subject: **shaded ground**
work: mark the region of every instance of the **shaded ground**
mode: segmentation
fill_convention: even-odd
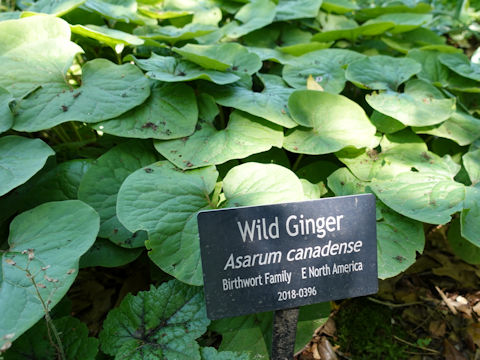
[[[417,261],[405,274],[380,282],[380,292],[372,297],[353,299],[335,303],[335,309],[329,320],[316,334],[309,345],[295,358],[299,360],[324,359],[412,359],[419,360],[438,359],[455,360],[480,359],[480,267],[467,264],[452,254],[446,239],[446,227],[438,226],[427,230],[427,248]]]

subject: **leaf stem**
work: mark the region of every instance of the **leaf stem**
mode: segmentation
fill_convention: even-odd
[[[292,171],[295,172],[298,168],[298,167],[304,156],[304,154],[299,154],[299,155],[294,163],[292,167]]]

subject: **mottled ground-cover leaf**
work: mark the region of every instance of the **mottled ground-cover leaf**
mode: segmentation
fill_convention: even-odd
[[[34,16],[21,19],[0,22],[0,68],[0,86],[9,91],[15,98],[19,98],[41,86],[47,85],[66,86],[64,76],[71,64],[75,54],[84,52],[79,46],[70,41],[70,29],[68,23],[58,18],[47,16]]]
[[[165,141],[155,141],[155,148],[166,158],[181,169],[191,169],[211,165],[221,164],[232,159],[243,158],[253,154],[269,150],[272,146],[281,147],[283,140],[283,132],[281,127],[249,114],[237,111],[231,113],[227,128],[218,131],[212,121],[200,120],[197,126],[198,130],[193,135],[180,139]]]
[[[398,86],[406,81],[414,75],[421,71],[422,68],[420,64],[413,60],[408,58],[396,58],[383,55],[379,55],[365,58],[349,64],[345,74],[347,80],[362,88],[380,90],[397,90]]]
[[[462,146],[470,144],[478,138],[480,137],[480,119],[474,117],[464,112],[456,110],[448,119],[439,125],[435,126],[414,128],[415,133],[428,134],[453,140]]]
[[[248,51],[248,49],[237,43],[227,43],[216,45],[204,45],[188,44],[180,48],[174,48],[173,51],[181,55],[186,59],[206,69],[221,71],[229,70],[250,75],[254,73],[260,69],[262,65],[260,58],[255,54]]]
[[[172,45],[180,41],[193,39],[210,33],[216,30],[216,26],[206,24],[190,23],[181,28],[170,25],[166,26],[161,26],[155,25],[139,27],[135,28],[133,33],[139,37],[145,39],[151,39],[170,43]]]
[[[109,19],[120,21],[128,23],[132,22],[138,24],[147,24],[152,25],[156,24],[156,21],[147,17],[141,15],[137,13],[137,0],[87,0],[84,5],[87,8]]]
[[[45,314],[38,295],[52,307],[63,297],[75,279],[78,268],[79,257],[88,250],[95,240],[99,227],[99,219],[97,213],[89,206],[79,200],[66,200],[68,201],[46,203],[19,215],[12,221],[8,240],[9,248],[2,256],[0,284],[0,308],[9,310],[3,313],[0,325],[0,347],[8,340],[13,341],[39,320]],[[8,333],[13,335],[5,337]]]
[[[314,78],[316,82],[320,84],[325,91],[333,93],[339,93],[343,90],[346,81],[345,76],[345,69],[348,64],[363,59],[365,55],[349,50],[343,49],[326,49],[308,53],[295,59],[284,66],[282,76],[289,85],[297,89],[306,89],[307,80],[310,75]]]
[[[455,99],[447,99],[432,85],[422,80],[410,80],[405,87],[405,91],[401,93],[390,91],[384,91],[379,93],[375,93],[366,96],[366,100],[374,109],[399,121],[405,125],[414,126],[426,126],[438,124],[446,120],[452,115],[455,108]]]
[[[180,82],[201,79],[213,82],[222,85],[232,83],[240,80],[240,77],[231,72],[223,72],[205,69],[195,64],[185,60],[181,60],[173,57],[165,56],[160,56],[153,53],[149,59],[136,59],[132,56],[128,58],[133,59],[141,69],[147,71],[146,75],[153,79],[168,82]]]
[[[0,133],[4,132],[10,129],[13,123],[13,113],[11,112],[9,104],[13,101],[13,98],[9,91],[0,87]]]
[[[441,63],[438,58],[441,53],[434,51],[430,51],[415,49],[408,52],[408,57],[413,59],[422,65],[422,70],[416,75],[419,79],[431,82],[433,84],[441,86],[446,86],[448,83],[449,73],[448,68]]]
[[[201,349],[201,360],[230,360],[234,359],[239,360],[248,360],[252,359],[249,353],[244,352],[244,353],[233,352],[229,351],[218,351],[212,347],[205,347]]]
[[[35,2],[25,10],[33,12],[51,14],[51,15],[60,16],[64,15],[82,5],[86,0],[40,0]]]
[[[125,265],[133,261],[138,258],[143,250],[143,248],[129,249],[115,245],[107,239],[97,238],[97,239],[90,249],[80,258],[80,268],[100,266],[105,267],[117,267]]]
[[[302,183],[292,171],[282,166],[274,164],[246,163],[233,168],[228,172],[223,181],[223,190],[227,200],[226,207],[232,207],[270,204],[305,200],[304,196]]]
[[[149,250],[149,256],[162,270],[174,276],[179,280],[194,285],[202,285],[202,276],[198,233],[196,213],[201,210],[210,209],[215,205],[210,202],[209,195],[214,189],[218,175],[215,167],[211,166],[200,169],[183,172],[176,168],[167,161],[155,163],[134,172],[123,183],[118,194],[117,205],[118,218],[126,228],[133,232],[140,230],[147,230],[149,238],[146,245]]]
[[[94,125],[94,128],[109,134],[125,137],[136,138],[173,139],[190,135],[194,132],[198,117],[198,112],[197,103],[193,89],[187,85],[180,83],[164,83],[157,81],[152,81],[150,97],[141,105],[131,110],[117,118],[101,122]]]
[[[205,305],[201,288],[192,287],[173,280],[156,287],[152,286],[149,291],[141,291],[135,296],[128,294],[121,303],[119,307],[110,311],[104,323],[100,337],[101,349],[106,353],[113,356],[118,360],[122,359],[143,360],[150,359],[183,360],[200,360],[200,349],[195,339],[204,333],[210,321],[206,317]]]
[[[267,312],[218,320],[212,323],[211,328],[222,335],[222,342],[218,350],[227,351],[250,352],[255,359],[270,359],[273,317],[273,312]],[[301,350],[310,340],[314,331],[319,327],[324,324],[327,319],[330,309],[329,303],[318,304],[300,307],[300,310],[295,343],[295,351]]]
[[[323,0],[279,0],[275,10],[275,16],[274,21],[282,21],[305,18],[312,18],[317,16],[319,10]]]
[[[24,183],[29,179],[43,167],[48,157],[55,154],[51,148],[40,139],[31,139],[13,135],[11,135],[0,138],[0,195],[5,194],[16,187]]]
[[[96,59],[86,63],[82,69],[82,85],[78,88],[74,89],[65,82],[62,73],[57,73],[62,82],[42,84],[40,88],[20,101],[16,109],[16,115],[13,128],[19,131],[36,131],[49,128],[68,121],[81,121],[89,123],[93,123],[116,117],[142,103],[150,94],[150,89],[148,81],[137,67],[131,64],[116,65],[105,59]]]
[[[466,55],[462,54],[441,54],[439,57],[440,62],[456,73],[462,76],[473,80],[480,81],[480,65],[472,62],[470,60]]]
[[[260,92],[253,91],[250,87],[242,86],[242,84],[238,83],[227,86],[216,86],[204,87],[205,91],[214,97],[216,102],[223,106],[232,107],[262,118],[287,128],[291,128],[298,125],[291,117],[287,106],[289,97],[294,90],[288,87],[281,78],[275,75],[265,74],[258,75],[264,85],[264,89]]]
[[[53,324],[57,330],[61,341],[66,359],[71,359],[94,360],[98,352],[99,340],[93,337],[88,337],[88,329],[86,325],[76,318],[70,316],[66,316],[53,320]],[[54,359],[59,355],[55,353],[55,348],[50,344],[45,320],[41,319],[36,325],[14,342],[12,346],[5,355],[5,360],[43,359]]]
[[[109,239],[116,244],[128,248],[142,247],[146,238],[145,234],[139,233],[133,234],[122,226],[117,217],[116,210],[117,194],[124,180],[133,172],[138,169],[155,161],[156,157],[150,146],[143,142],[135,141],[131,141],[120,144],[107,152],[96,160],[85,174],[79,186],[78,195],[79,199],[87,203],[91,206],[99,213],[101,221],[99,236],[105,238]]]
[[[100,42],[105,44],[113,49],[115,49],[117,45],[132,45],[136,46],[141,45],[145,42],[136,36],[130,34],[122,31],[108,28],[108,27],[92,25],[71,25],[71,31],[76,34],[94,39]]]
[[[364,111],[359,105],[344,96],[311,90],[298,90],[291,95],[289,101],[289,107],[291,115],[296,122],[303,126],[294,129],[285,136],[284,146],[287,150],[298,153],[313,154],[325,154],[335,152],[347,146],[354,146],[358,148],[369,146],[375,146],[375,134],[376,130],[369,120]]]

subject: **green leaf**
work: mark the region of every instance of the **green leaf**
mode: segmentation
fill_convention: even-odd
[[[237,22],[233,22],[227,25],[227,29],[223,30],[228,38],[235,39],[261,28],[273,22],[275,14],[276,4],[269,0],[253,0],[253,1],[243,6],[235,15],[235,19],[239,21],[241,24]]]
[[[29,139],[14,135],[0,137],[0,195],[3,195],[18,186],[24,183],[29,179],[43,167],[48,157],[55,154],[53,150],[40,139]]]
[[[199,347],[195,339],[204,333],[210,321],[206,317],[203,295],[200,288],[191,287],[174,280],[172,280],[156,288],[152,285],[149,291],[141,291],[135,296],[128,294],[121,303],[119,307],[110,311],[104,323],[100,337],[101,349],[106,353],[113,356],[118,360],[127,358],[133,360],[146,359],[187,360],[200,360],[200,354]]]
[[[198,117],[197,103],[193,89],[187,85],[180,83],[173,84],[156,81],[152,81],[150,97],[141,105],[116,118],[98,123],[93,126],[96,129],[109,134],[125,137],[134,138],[173,139],[190,135],[194,132]]]
[[[408,52],[408,57],[413,59],[422,65],[422,69],[417,75],[418,78],[425,81],[430,82],[435,85],[445,86],[448,84],[449,72],[447,68],[440,62],[438,58],[440,53],[434,51],[430,51],[415,49]]]
[[[404,172],[389,180],[385,180],[373,181],[370,186],[377,197],[388,206],[397,212],[407,217],[420,221],[432,224],[445,224],[451,220],[451,215],[458,211],[462,210],[465,197],[465,186],[452,180],[449,176],[434,173],[414,172]]]
[[[165,161],[150,165],[131,174],[123,183],[118,194],[117,205],[117,214],[119,219],[126,228],[133,232],[140,230],[147,230],[150,239],[146,243],[151,260],[164,271],[174,276],[181,281],[194,285],[202,285],[202,276],[198,233],[196,213],[201,210],[212,208],[214,204],[210,204],[209,195],[214,189],[218,175],[214,166],[184,172],[180,171],[169,163]]]
[[[396,23],[389,21],[382,21],[370,20],[361,25],[357,25],[354,21],[347,27],[340,29],[329,30],[323,31],[313,35],[312,40],[313,41],[325,42],[334,41],[341,39],[345,39],[354,42],[358,37],[363,36],[374,36],[379,35],[394,27]]]
[[[381,217],[377,222],[378,278],[383,279],[395,276],[402,272],[415,263],[417,252],[422,254],[425,243],[425,237],[422,223],[405,217],[391,210],[381,203],[377,201],[377,212],[380,211]]]
[[[364,5],[361,9],[356,12],[356,16],[360,19],[365,19],[377,17],[384,14],[399,13],[427,13],[431,11],[433,7],[429,4],[424,2],[411,1],[407,0],[399,1],[381,1],[376,3],[382,6],[373,6],[372,8],[368,2],[364,3]]]
[[[93,245],[80,259],[80,268],[101,266],[102,267],[119,267],[127,264],[138,258],[143,250],[143,248],[133,249],[129,249],[118,246],[106,239],[98,238]]]
[[[14,100],[12,96],[9,91],[0,87],[0,133],[4,132],[10,129],[13,124],[13,115],[10,109],[9,104]]]
[[[292,171],[282,166],[274,164],[246,163],[233,168],[228,172],[223,181],[223,189],[227,202],[227,207],[232,207],[269,204],[298,201],[304,200],[304,196],[302,183]]]
[[[296,19],[309,18],[314,18],[318,14],[320,7],[322,3],[322,0],[279,0],[276,7],[274,21],[283,21]]]
[[[323,0],[321,8],[325,10],[330,13],[330,12],[333,13],[342,14],[350,12],[350,11],[359,9],[358,5],[357,5],[356,1],[352,0]]]
[[[99,234],[100,237],[107,238],[118,245],[129,248],[142,247],[146,238],[145,234],[139,233],[133,234],[123,227],[121,223],[118,221],[116,208],[117,198],[117,194],[124,180],[134,171],[155,161],[156,157],[150,146],[145,143],[136,141],[130,141],[121,144],[110,150],[96,160],[85,174],[80,184],[78,192],[78,198],[91,206],[97,211],[100,216],[101,222]]]
[[[340,93],[346,85],[345,72],[344,68],[349,64],[355,61],[363,59],[365,56],[359,53],[350,50],[342,49],[326,49],[308,53],[295,59],[284,66],[282,76],[289,85],[297,89],[306,89],[307,76],[312,75],[316,82],[320,84],[325,91],[333,93]]]
[[[164,56],[160,56],[153,53],[151,57],[145,60],[137,59],[132,57],[140,68],[148,72],[145,74],[152,79],[168,82],[180,82],[201,79],[213,82],[222,85],[232,83],[237,81],[241,78],[232,72],[223,72],[212,70],[204,69],[197,65],[188,61],[182,60],[172,57]]]
[[[480,136],[480,120],[466,113],[457,110],[445,121],[439,125],[435,126],[414,128],[415,133],[428,134],[453,140],[462,146],[470,144]]]
[[[363,58],[363,59],[349,64],[345,74],[347,80],[362,88],[380,90],[387,90],[385,89],[395,90],[403,83],[416,74],[421,71],[421,65],[412,59],[406,58],[396,58],[382,55]]]
[[[335,152],[347,146],[353,146],[358,148],[375,145],[375,134],[376,130],[360,106],[344,96],[323,92],[307,90],[298,90],[291,95],[289,101],[289,107],[292,117],[300,124],[308,128],[299,127],[286,134],[283,147],[292,152],[310,154],[325,154]]]
[[[120,21],[128,23],[132,22],[140,25],[147,24],[152,25],[157,24],[155,20],[143,16],[137,13],[137,0],[87,0],[84,5],[87,8],[109,19]]]
[[[248,52],[248,49],[237,43],[226,43],[218,45],[204,45],[188,44],[180,48],[174,48],[173,51],[181,55],[186,59],[206,69],[221,71],[229,70],[250,75],[258,71],[262,65],[260,58],[256,54]]]
[[[239,360],[250,360],[251,356],[247,353],[241,353],[228,351],[224,351],[218,352],[215,348],[211,347],[205,347],[201,348],[201,359],[204,360],[230,360],[234,359]]]
[[[64,15],[70,12],[83,4],[87,0],[40,0],[35,2],[25,10],[38,13],[44,13],[54,15],[59,17]]]
[[[396,25],[388,31],[392,34],[396,34],[398,33],[407,32],[413,30],[432,21],[433,16],[432,14],[408,13],[387,13],[389,14],[384,14],[376,18],[377,21],[393,22]]]
[[[13,20],[19,19],[21,16],[22,12],[20,11],[10,11],[8,12],[4,12],[0,13],[0,21]]]
[[[214,123],[200,119],[195,133],[188,137],[167,141],[155,141],[155,147],[158,152],[178,167],[185,170],[211,165],[221,164],[229,160],[237,158],[243,158],[253,154],[269,150],[272,146],[281,147],[283,139],[283,132],[280,127],[262,119],[243,112],[233,111],[227,126],[224,130],[216,130]]]
[[[475,185],[480,182],[480,148],[475,150],[471,150],[465,154],[462,158],[464,166],[466,170],[473,185]]]
[[[297,58],[289,54],[286,54],[281,51],[277,49],[272,49],[260,47],[250,46],[246,48],[252,53],[257,54],[262,61],[267,60],[282,64],[286,64],[292,62],[294,62]]]
[[[462,76],[473,80],[480,81],[480,65],[472,62],[469,59],[466,55],[460,54],[441,54],[439,57],[440,62],[456,73]]]
[[[455,218],[449,225],[447,238],[448,242],[452,249],[455,255],[456,255],[468,263],[476,265],[480,264],[480,247],[471,243],[471,242],[466,239],[462,237],[461,231],[460,220]]]
[[[423,229],[423,225],[419,222],[409,219],[395,212],[388,208],[381,202],[377,200],[377,227],[376,225],[377,238],[378,278],[383,279],[393,277],[404,271],[415,262],[417,252],[422,253],[425,243],[425,238]],[[340,168],[328,177],[328,185],[334,192],[336,196],[352,195],[370,192],[365,188],[370,183],[362,181],[357,178],[346,168]]]
[[[377,130],[387,134],[394,133],[401,130],[405,128],[406,126],[397,120],[391,117],[374,110],[370,118],[371,122],[376,126]]]
[[[462,210],[460,219],[461,225],[461,235],[472,244],[479,248],[480,248],[480,225],[478,220],[480,217],[480,189],[477,187],[467,187],[466,190],[464,209]]]
[[[223,106],[234,108],[265,119],[279,125],[290,128],[298,125],[291,117],[288,110],[288,98],[294,90],[286,86],[282,79],[276,75],[264,74],[258,74],[259,78],[264,83],[264,88],[262,92],[257,92],[238,83],[227,86],[204,86],[203,90],[212,95],[217,103]]]
[[[66,87],[64,76],[71,64],[74,56],[83,51],[79,46],[70,41],[70,29],[68,23],[61,19],[49,16],[35,16],[14,20],[0,21],[0,33],[4,35],[0,39],[0,86],[6,89],[16,98],[23,97],[37,88],[46,84],[56,85],[58,87]]]
[[[11,309],[3,314],[0,326],[0,345],[3,346],[7,339],[5,335],[12,334],[10,341],[14,340],[39,320],[44,314],[44,309],[40,301],[39,295],[47,306],[52,307],[61,300],[75,279],[78,268],[79,257],[88,250],[95,240],[99,227],[99,219],[97,213],[87,205],[76,199],[67,201],[46,203],[17,216],[11,223],[8,243],[10,247],[2,256],[0,283],[0,309]],[[30,278],[25,274],[31,274]]]
[[[267,312],[238,317],[228,318],[215,321],[210,326],[212,330],[222,334],[222,342],[218,350],[227,351],[250,352],[252,357],[256,359],[269,359],[272,333],[273,316],[273,312]],[[295,351],[299,351],[310,341],[315,330],[319,327],[324,324],[330,312],[330,307],[329,303],[321,303],[313,305],[305,306],[300,308],[295,345]]]
[[[88,25],[71,25],[71,31],[76,34],[94,39],[100,42],[105,44],[115,50],[118,45],[131,45],[135,46],[142,45],[145,41],[135,36],[125,32],[109,28],[104,26]]]
[[[62,345],[66,359],[75,359],[94,360],[98,352],[99,343],[97,338],[88,337],[89,330],[85,324],[76,318],[70,316],[66,316],[61,318],[53,320],[53,324],[58,332]],[[45,319],[42,319],[26,333],[14,342],[12,346],[5,355],[5,360],[43,359],[55,359],[58,355],[49,340]]]
[[[181,28],[170,25],[166,26],[160,26],[156,25],[139,27],[135,28],[133,33],[139,37],[144,39],[148,39],[162,41],[170,43],[172,45],[180,41],[193,39],[210,33],[216,30],[218,28],[212,25],[193,23],[191,23]]]
[[[82,86],[71,90],[66,83],[46,84],[19,102],[16,110],[17,114],[13,128],[18,131],[36,131],[49,128],[68,121],[79,121],[92,123],[116,117],[142,103],[150,94],[150,89],[148,81],[139,69],[132,64],[116,65],[105,59],[95,59],[85,64],[82,69]]]
[[[438,124],[446,120],[451,117],[455,108],[455,99],[445,99],[441,93],[433,85],[421,80],[412,80],[406,83],[404,93],[389,91],[371,94],[366,96],[366,100],[368,104],[378,111],[399,121],[405,125],[412,126],[426,126]]]
[[[26,210],[33,207],[49,201],[55,201],[72,200],[77,199],[78,188],[84,175],[90,167],[93,162],[89,159],[77,159],[61,163],[51,170],[45,173],[36,174],[35,183],[30,186],[26,184],[28,188],[21,200],[22,209]]]

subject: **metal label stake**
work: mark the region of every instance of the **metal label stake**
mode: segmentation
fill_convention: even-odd
[[[297,325],[299,313],[299,308],[297,308],[278,310],[274,312],[273,329],[272,343],[271,360],[291,360],[293,359]]]

